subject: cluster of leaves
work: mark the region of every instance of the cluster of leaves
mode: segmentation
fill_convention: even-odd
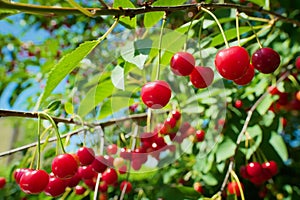
[[[300,162],[297,155],[299,147],[291,144],[299,128],[299,111],[292,114],[284,110],[274,113],[267,109],[277,100],[275,96],[268,95],[254,113],[247,130],[253,141],[249,147],[245,138],[236,154],[235,150],[237,138],[246,119],[247,111],[254,103],[283,72],[298,73],[294,78],[283,82],[278,86],[282,92],[293,93],[299,89],[299,74],[293,65],[300,52],[300,44],[298,40],[300,29],[282,21],[278,21],[271,28],[267,22],[251,21],[252,29],[246,19],[240,19],[240,28],[241,42],[251,55],[258,47],[253,30],[258,33],[263,46],[274,48],[281,56],[281,67],[272,75],[257,74],[249,85],[241,87],[218,77],[209,90],[194,90],[189,84],[187,79],[175,77],[169,72],[168,65],[173,54],[185,48],[196,57],[196,62],[214,68],[214,57],[217,51],[223,47],[223,39],[215,22],[207,14],[201,13],[194,19],[189,18],[190,13],[178,11],[167,16],[166,27],[162,39],[159,38],[160,24],[165,12],[155,12],[133,17],[121,17],[120,24],[105,41],[94,40],[105,32],[114,21],[111,17],[88,18],[78,15],[71,15],[66,18],[53,16],[46,17],[24,14],[15,15],[3,19],[2,25],[18,27],[18,31],[0,33],[0,74],[2,78],[0,84],[1,101],[6,109],[20,109],[32,111],[38,102],[40,110],[55,100],[61,102],[52,114],[58,116],[69,117],[78,116],[88,123],[131,115],[128,106],[136,102],[140,102],[139,91],[143,83],[154,79],[160,52],[158,48],[161,40],[162,52],[160,62],[161,77],[172,83],[172,89],[176,96],[166,110],[175,105],[181,109],[185,119],[198,129],[203,128],[207,130],[205,142],[193,145],[188,138],[179,147],[184,153],[173,163],[158,170],[145,173],[133,173],[129,176],[134,187],[144,192],[134,192],[127,195],[128,199],[142,198],[149,199],[194,199],[202,196],[193,190],[193,183],[200,181],[204,187],[204,196],[212,196],[220,189],[230,158],[235,154],[235,171],[254,157],[257,151],[262,151],[268,160],[275,160],[279,165],[280,173],[264,186],[257,187],[245,180],[240,180],[244,183],[246,199],[260,199],[259,193],[267,188],[269,192],[265,198],[273,199],[274,195],[295,198],[299,198],[300,185],[294,177],[298,177],[297,166]],[[234,9],[219,9],[214,12],[225,29],[225,34],[231,45],[237,45],[237,40]],[[130,142],[122,137],[131,131],[127,123],[123,122],[104,130],[106,139],[121,146],[129,146]],[[16,127],[20,127],[24,140],[14,141],[14,145],[18,146],[34,141],[36,137],[34,129],[36,122],[31,120],[21,120],[14,123]],[[271,8],[276,11],[288,14],[290,18],[297,19],[300,11],[286,1],[272,1]],[[0,196],[13,199],[23,195],[11,179],[9,185],[0,192]],[[49,161],[55,154],[55,148],[49,144],[44,144],[43,167],[47,169],[50,165]],[[32,150],[22,152],[23,157],[20,163],[11,162],[8,167],[30,165]],[[136,8],[138,3],[127,0],[118,0],[113,2],[113,7]],[[187,2],[182,0],[159,0],[154,2],[153,6],[179,5]],[[80,136],[75,136],[67,142],[69,151],[74,151],[81,145]],[[41,39],[30,41],[25,40],[29,31],[41,33]],[[99,137],[87,133],[87,145],[98,145]],[[252,0],[255,6],[268,8],[265,1]],[[60,131],[65,133],[74,128],[67,125],[60,125]],[[234,105],[235,100],[242,100],[244,106],[238,109]],[[92,198],[93,192],[86,198],[70,194],[69,199]],[[111,188],[108,194],[112,197],[121,191]],[[286,128],[280,122],[281,116],[289,120]],[[68,6],[69,4],[51,1],[51,5]],[[155,120],[161,122],[168,115],[163,115]],[[42,5],[50,5],[48,1],[38,1]],[[256,12],[255,17],[269,18]],[[6,168],[2,173],[11,178]],[[254,13],[242,13],[246,16]],[[33,196],[28,198],[45,198]]]

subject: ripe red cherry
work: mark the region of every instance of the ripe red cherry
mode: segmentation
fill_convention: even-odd
[[[204,191],[202,186],[201,183],[197,182],[196,181],[193,185],[194,190],[199,193],[202,194]]]
[[[110,144],[109,146],[108,144],[106,151],[107,149],[107,154],[111,155],[115,155],[116,154],[118,150],[118,146],[115,144]]]
[[[77,185],[78,185],[81,180],[81,176],[80,178],[78,171],[73,177],[67,180],[67,186],[71,188],[76,186]]]
[[[23,174],[27,171],[32,171],[32,169],[24,168],[20,168],[15,170],[13,176],[14,174],[14,178],[17,184],[18,182],[18,185]]]
[[[180,76],[186,76],[190,75],[194,68],[195,64],[195,60],[192,54],[185,52],[179,52],[175,54],[174,54],[172,58],[171,59],[170,66],[173,73]]]
[[[237,46],[233,46],[219,51],[216,56],[215,59],[215,65],[218,71],[221,75],[223,77],[226,79],[230,80],[234,80],[240,78],[245,74],[249,67],[250,62],[250,58],[247,51],[242,47]]]
[[[252,56],[252,63],[255,69],[265,74],[268,74],[274,72],[278,67],[280,63],[280,57],[278,53],[271,48],[265,47],[267,48],[263,48],[256,50]]]
[[[246,167],[248,175],[253,177],[254,176],[260,176],[262,173],[262,169],[260,163],[256,162],[250,162]]]
[[[237,79],[233,80],[235,84],[236,83],[238,85],[246,85],[251,82],[255,74],[255,72],[254,68],[252,64],[249,64],[249,67],[245,74],[241,77]]]
[[[158,81],[149,82],[145,84],[142,88],[141,93],[141,97],[145,105],[150,108],[154,109],[158,109],[162,108],[167,105],[171,97],[171,89],[168,83],[164,81],[160,80],[156,80]]]
[[[52,171],[56,177],[57,177],[61,179],[68,179],[75,175],[77,171],[78,167],[78,163],[75,159],[73,155],[69,154],[61,154],[54,158],[52,162]]]
[[[268,171],[271,175],[272,176],[276,175],[278,172],[278,167],[276,162],[274,161],[270,161],[263,163],[262,166],[263,169]]]
[[[241,192],[238,186],[238,183],[236,182],[230,182],[229,184],[228,182],[227,189],[230,194],[235,194],[236,196],[240,196],[241,194]],[[243,189],[243,187],[242,183],[240,183],[242,187]]]
[[[46,187],[49,181],[49,175],[43,170],[27,170],[22,176],[20,180],[20,187],[22,190],[24,192],[28,194],[38,194],[42,192]]]
[[[81,147],[79,150],[78,148],[77,155],[81,165],[85,166],[91,164],[93,161],[95,157],[95,154],[93,149],[91,148],[85,147]]]
[[[125,192],[126,194],[131,192],[132,188],[132,184],[128,181],[122,181],[120,185],[120,189],[122,192],[125,186],[126,186]]]
[[[197,130],[196,133],[195,137],[196,141],[196,142],[200,142],[204,141],[205,135],[205,131],[201,130]]]
[[[176,110],[173,110],[172,113],[172,118],[173,118],[178,121],[181,117],[181,115],[180,111]],[[299,92],[300,94],[300,91]]]
[[[214,77],[214,73],[212,69],[208,67],[196,66],[190,75],[190,80],[193,85],[197,88],[206,88],[210,85],[212,84]]]
[[[112,185],[117,182],[118,178],[117,172],[112,168],[110,168],[106,170],[102,175],[102,180],[105,181],[108,185]]]
[[[58,178],[53,175],[50,175],[49,182],[46,187],[44,191],[46,195],[53,197],[57,197],[63,194],[64,193],[67,186],[67,185],[66,181]]]
[[[84,193],[86,190],[86,188],[82,186],[78,185],[75,187],[75,193],[76,195],[80,195],[84,194]]]
[[[272,95],[277,95],[281,94],[281,93],[276,86],[269,86],[267,90],[268,90],[268,92]]]
[[[296,59],[296,60],[295,64],[297,69],[300,70],[300,57],[299,55]]]
[[[104,157],[105,156],[96,156],[92,164],[91,164],[94,170],[99,173],[103,173],[107,168],[106,162],[107,162]]]
[[[0,189],[4,188],[4,187],[6,184],[6,178],[4,177],[0,177]]]
[[[243,102],[240,100],[236,100],[234,104],[237,109],[238,107],[238,109],[242,107],[243,106]]]
[[[83,179],[90,179],[97,175],[97,174],[94,170],[92,165],[87,165],[89,166],[82,166],[78,168],[78,172],[79,176]]]

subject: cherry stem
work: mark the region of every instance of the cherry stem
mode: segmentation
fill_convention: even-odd
[[[240,39],[239,24],[239,12],[236,8],[236,27],[237,35],[238,45],[241,46]]]
[[[230,47],[226,38],[226,36],[222,27],[218,19],[217,18],[212,12],[205,8],[201,7],[201,11],[202,10],[207,13],[214,19],[218,26],[222,35],[224,42],[227,48],[228,48]]]
[[[161,57],[161,52],[162,42],[163,32],[166,20],[166,13],[164,13],[164,15],[162,19],[162,23],[160,33],[158,48],[158,64],[156,73],[155,80],[158,80],[160,75],[160,71]]]
[[[39,113],[38,122],[38,131],[37,146],[37,164],[36,169],[39,170],[40,168],[41,154],[40,156],[41,152],[41,146],[40,148],[41,144],[41,138],[40,140],[41,134],[41,118]]]
[[[188,34],[193,24],[193,22],[201,13],[202,12],[198,12],[191,20],[186,34],[186,39],[183,50],[185,52],[187,47],[188,39],[189,39]]]
[[[235,170],[231,170],[230,175],[231,173],[231,175],[237,183],[238,185],[241,196],[241,199],[244,200],[245,200],[243,189],[240,182],[238,177],[234,171]]]
[[[54,120],[53,120],[51,116],[44,112],[40,112],[39,115],[44,118],[48,119],[49,121],[52,125],[55,131],[58,143],[58,147],[60,145],[62,151],[65,155],[66,152],[64,148],[64,146],[61,139],[58,129],[57,125]]]
[[[260,41],[256,32],[253,27],[249,21],[250,20],[246,20],[247,23],[250,27],[253,33],[254,34],[258,44],[260,48],[264,48],[263,47]]]

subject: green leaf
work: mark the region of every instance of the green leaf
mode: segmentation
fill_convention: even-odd
[[[73,114],[74,112],[74,107],[72,103],[68,102],[67,101],[64,105],[64,108],[67,114]]]
[[[272,94],[267,94],[267,95],[257,107],[257,110],[262,117],[268,110],[272,104],[274,100],[273,99],[271,95]]]
[[[115,67],[112,72],[111,77],[112,82],[115,87],[119,89],[124,90],[125,88],[124,73],[124,69],[118,65],[118,66]]]
[[[125,46],[121,48],[121,55],[125,61],[126,61],[135,65],[140,69],[143,69],[144,67],[145,62],[148,57],[148,55],[140,54],[136,55],[135,47],[133,42],[130,42]]]
[[[210,173],[203,175],[202,178],[206,185],[213,186],[214,186],[218,184],[218,181],[216,177],[215,177]]]
[[[249,2],[252,2],[262,7],[265,5],[265,0],[249,0]]]
[[[61,58],[60,60],[53,68],[50,72],[48,77],[44,91],[39,98],[38,102],[36,106],[36,109],[38,109],[44,101],[64,78],[78,66],[79,62],[91,52],[100,42],[101,41],[95,40],[93,41],[87,41],[83,43],[77,48],[73,51]]]
[[[51,102],[50,103],[47,107],[47,110],[52,111],[54,111],[58,109],[61,104],[61,101],[60,100],[56,100]]]
[[[144,17],[144,23],[145,27],[149,27],[148,28],[153,26],[161,20],[164,14],[164,12],[148,12],[150,13],[146,13]],[[167,6],[180,5],[186,2],[186,0],[158,0],[151,5],[156,6]]]
[[[235,151],[236,145],[229,137],[224,137],[224,140],[218,146],[216,153],[216,162],[218,163],[225,160],[230,157],[233,156]]]
[[[136,17],[123,17],[121,18],[120,19],[120,23],[126,27],[129,28],[135,28],[137,24],[137,22]],[[134,4],[129,0],[114,0],[113,7],[114,8],[135,8]]]
[[[280,135],[275,132],[272,132],[271,135],[271,137],[269,141],[271,145],[272,145],[274,149],[283,161],[286,161],[288,158],[288,153],[286,145],[283,139]]]
[[[113,92],[114,87],[110,79],[103,82],[100,82],[99,85],[96,86],[90,89],[86,96],[81,103],[80,103],[78,112],[79,116],[83,117],[91,111],[100,103],[106,99],[106,98],[111,96]]]

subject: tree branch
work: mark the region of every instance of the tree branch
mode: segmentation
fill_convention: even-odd
[[[225,8],[232,9],[230,8],[237,9],[241,12],[259,12],[263,14],[271,15],[275,17],[280,20],[293,24],[300,27],[300,21],[288,18],[275,12],[263,9],[260,7],[250,7],[242,5],[229,3],[203,3],[191,4],[187,4],[175,6],[150,6],[150,5],[139,8],[84,8],[88,10],[93,13],[93,16],[101,16],[105,15],[120,16],[128,16],[133,17],[137,15],[152,12],[166,12],[170,13],[178,11],[190,10],[199,11],[201,7],[208,9],[223,9]],[[68,15],[73,14],[83,15],[84,14],[75,8],[66,7],[44,6],[28,4],[18,3],[5,2],[0,0],[0,8],[4,9],[32,14],[36,14],[52,16],[64,16]]]
[[[225,177],[221,186],[219,193],[219,195],[221,195],[225,188],[227,184],[229,177],[231,171],[233,170],[234,164],[235,159],[234,158],[237,153],[238,150],[242,139],[247,129],[251,119],[253,113],[257,107],[264,99],[269,93],[267,90],[254,104],[248,112],[246,119],[241,131],[240,132],[236,141],[236,146],[234,151],[234,155],[231,157],[227,172],[226,171]],[[287,78],[290,73],[288,72],[286,72],[277,80],[276,85],[277,85],[286,78]]]

